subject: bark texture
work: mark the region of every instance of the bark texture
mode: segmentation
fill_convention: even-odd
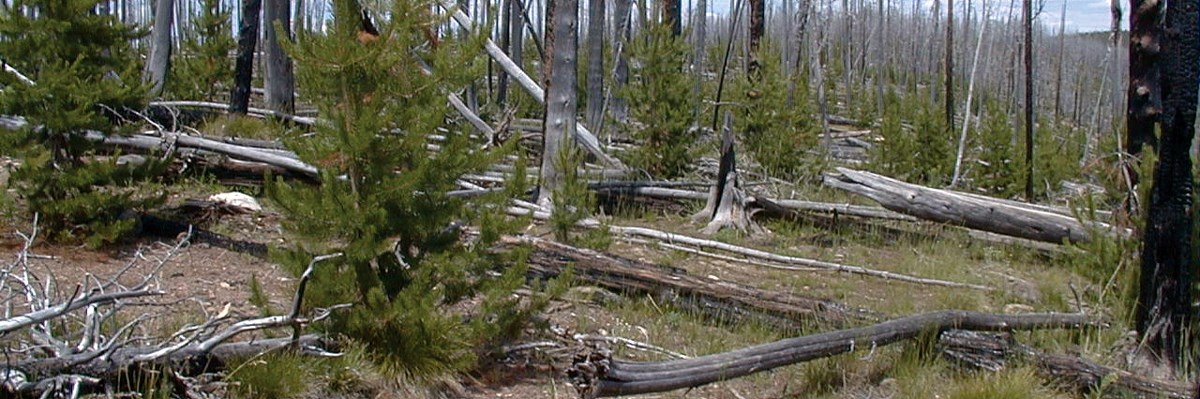
[[[266,23],[264,54],[265,58],[265,97],[268,108],[274,111],[290,114],[294,112],[294,90],[295,84],[292,60],[284,51],[281,42],[287,40],[291,40],[291,21],[289,0],[266,0],[263,17]]]
[[[156,0],[154,22],[151,32],[151,45],[150,53],[145,65],[144,80],[151,84],[148,95],[155,97],[162,95],[165,88],[166,80],[170,66],[170,59],[172,52],[173,43],[171,35],[174,18],[174,0]]]
[[[578,0],[549,0],[547,10],[553,21],[547,27],[545,48],[548,59],[544,64],[548,67],[545,72],[547,88],[545,106],[545,115],[538,204],[549,208],[552,193],[563,185],[563,179],[561,168],[574,166],[560,164],[567,158],[563,155],[570,149],[570,140],[575,134],[575,117],[577,109],[576,93],[578,44],[577,39],[578,17]]]
[[[1189,341],[1191,315],[1192,270],[1196,266],[1192,241],[1194,214],[1192,161],[1189,151],[1194,137],[1198,86],[1200,82],[1200,25],[1200,5],[1193,1],[1171,1],[1166,9],[1165,30],[1170,33],[1163,42],[1162,69],[1165,80],[1162,90],[1165,106],[1161,119],[1162,140],[1148,210],[1148,218],[1143,240],[1139,295],[1136,310],[1136,328],[1151,353],[1166,361],[1169,365],[1177,366]]]
[[[230,114],[244,114],[248,111],[250,97],[255,50],[259,33],[260,21],[260,14],[263,0],[242,0],[242,9],[235,66],[234,83],[230,100]]]

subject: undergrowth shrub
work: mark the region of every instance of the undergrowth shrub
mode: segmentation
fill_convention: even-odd
[[[93,246],[114,242],[135,228],[137,218],[121,218],[123,212],[149,208],[161,203],[165,197],[151,182],[167,165],[156,157],[145,157],[139,161],[119,162],[118,154],[106,153],[99,143],[104,136],[119,133],[118,122],[128,111],[144,109],[146,86],[140,83],[137,63],[129,43],[145,32],[125,25],[112,16],[94,13],[98,0],[18,0],[0,7],[0,52],[11,65],[34,81],[33,85],[21,82],[11,73],[1,74],[0,114],[23,116],[28,123],[24,128],[0,135],[0,154],[23,160],[13,172],[9,183],[26,202],[30,212],[40,215],[39,222],[53,241],[84,241]]]
[[[629,154],[630,165],[644,170],[658,178],[668,179],[681,176],[687,172],[692,160],[690,153],[692,145],[696,140],[696,133],[691,131],[694,100],[690,98],[695,77],[683,72],[687,50],[686,44],[680,39],[672,35],[667,24],[657,23],[648,28],[644,39],[631,40],[630,53],[630,84],[624,87],[621,94],[626,100],[630,115],[637,124],[627,124],[623,127],[629,135],[641,144]]]
[[[944,118],[937,107],[929,105],[922,97],[904,100],[892,90],[885,92],[885,111],[880,129],[883,141],[873,149],[871,159],[871,169],[879,173],[912,183],[933,186],[940,186],[949,183],[953,170],[955,151],[952,143],[956,142],[945,124]],[[905,122],[911,123],[911,127],[905,126]],[[905,120],[906,116],[912,119]]]
[[[324,115],[312,135],[291,135],[285,142],[305,161],[320,167],[320,186],[273,179],[265,189],[287,217],[283,225],[296,239],[294,249],[277,251],[276,257],[298,274],[316,254],[340,252],[345,256],[318,265],[309,290],[309,306],[326,307],[340,303],[354,303],[354,308],[334,314],[326,328],[349,339],[354,344],[371,348],[365,355],[381,372],[412,381],[423,381],[470,369],[490,342],[513,338],[547,299],[539,286],[528,300],[511,294],[525,283],[525,266],[519,256],[492,252],[502,233],[515,227],[503,214],[503,198],[520,195],[510,191],[466,199],[447,195],[462,174],[477,172],[511,152],[513,146],[485,153],[469,140],[469,128],[450,118],[446,92],[467,86],[479,68],[476,55],[482,36],[428,46],[422,28],[443,22],[431,18],[424,1],[400,0],[376,24],[382,33],[377,41],[365,43],[355,41],[361,11],[351,2],[335,2],[335,19],[328,33],[300,33],[295,44],[285,46],[297,61],[298,78],[306,94]],[[437,152],[426,151],[427,135],[436,132],[445,137]],[[465,240],[462,225],[478,226],[478,232]]]
[[[819,160],[824,158],[810,152],[817,144],[819,125],[815,119],[808,96],[807,79],[795,75],[791,79],[798,79],[791,104],[788,104],[788,77],[781,72],[778,52],[772,50],[769,41],[760,48],[761,65],[758,76],[741,78],[735,86],[733,99],[741,104],[739,115],[735,120],[735,132],[740,133],[745,147],[770,175],[790,180],[816,176],[820,173]]]
[[[192,16],[194,22],[184,35],[179,56],[173,57],[174,62],[169,71],[170,75],[167,84],[168,91],[177,97],[185,99],[208,100],[217,100],[219,94],[224,94],[233,78],[233,69],[229,54],[235,43],[230,31],[230,10],[220,8],[220,0],[202,0],[199,9]]]

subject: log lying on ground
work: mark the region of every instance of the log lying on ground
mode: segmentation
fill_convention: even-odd
[[[991,371],[998,371],[1006,367],[1009,361],[1018,358],[1033,363],[1042,375],[1058,383],[1063,384],[1083,393],[1089,393],[1103,388],[1103,393],[1137,397],[1172,398],[1192,398],[1194,393],[1193,385],[1186,382],[1157,380],[1112,367],[1101,365],[1078,356],[1047,353],[1018,343],[1010,335],[956,330],[943,333],[939,338],[939,348],[944,356],[967,367]]]
[[[849,329],[787,339],[732,351],[688,359],[653,362],[629,362],[612,359],[609,351],[604,348],[578,355],[568,373],[578,392],[585,398],[616,396],[668,391],[699,386],[719,381],[740,377],[775,368],[861,349],[869,349],[916,337],[923,333],[938,332],[953,329],[1000,331],[1063,328],[1077,328],[1094,323],[1089,316],[1077,314],[1051,314],[999,315],[962,311],[939,311],[889,321],[870,326]]]
[[[692,308],[723,322],[740,323],[751,320],[790,330],[797,330],[801,327],[815,324],[837,326],[853,321],[874,320],[875,315],[865,309],[856,309],[831,300],[801,296],[783,292],[771,292],[731,282],[721,281],[689,275],[684,271],[590,250],[578,248],[534,237],[505,237],[506,244],[526,243],[534,246],[528,261],[531,274],[541,277],[552,277],[563,273],[568,266],[572,267],[577,280],[614,291],[642,295],[648,294],[663,299],[667,299],[684,308]]]
[[[1018,206],[1006,201],[990,200],[979,196],[922,187],[871,173],[844,168],[836,168],[840,175],[828,176],[824,179],[825,184],[871,198],[890,210],[941,223],[947,223],[1010,236],[1059,244],[1066,242],[1089,242],[1093,231],[1119,233],[1116,229],[1102,223],[1082,224],[1075,218],[1052,212]]]

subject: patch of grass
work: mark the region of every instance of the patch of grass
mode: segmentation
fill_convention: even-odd
[[[273,313],[273,311],[270,307],[269,299],[265,292],[265,291],[258,278],[256,273],[252,273],[249,284],[250,295],[249,302],[258,309],[264,317]]]
[[[271,140],[279,138],[281,129],[278,125],[264,119],[246,116],[232,116],[225,118],[220,117],[211,119],[200,128],[201,132],[207,135],[226,137],[231,137],[261,139]]]
[[[226,378],[232,383],[231,390],[235,397],[245,399],[259,399],[292,398],[299,397],[307,389],[311,374],[306,361],[297,355],[288,353],[267,354],[262,357],[252,358],[233,368]]]
[[[1057,393],[1047,388],[1040,377],[1028,368],[1006,369],[998,373],[986,373],[970,374],[965,378],[956,379],[949,385],[946,396],[941,396],[948,399],[1040,399],[1066,396]]]

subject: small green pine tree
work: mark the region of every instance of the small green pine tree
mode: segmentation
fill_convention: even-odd
[[[741,105],[740,114],[735,120],[735,131],[740,133],[746,148],[769,174],[789,180],[819,175],[820,171],[813,167],[816,159],[808,153],[818,142],[819,127],[813,115],[807,95],[807,80],[796,76],[791,77],[798,80],[792,106],[787,105],[788,79],[781,71],[778,52],[773,50],[771,42],[765,42],[760,50],[761,65],[758,71],[760,76],[750,79],[740,79],[735,97]]]
[[[921,104],[916,111],[900,108],[902,103],[898,95],[889,89],[885,94],[886,105],[880,130],[883,140],[881,144],[873,149],[871,163],[874,171],[911,183],[935,186],[945,185],[950,182],[955,156],[954,137],[949,131],[935,106],[928,104],[920,94],[903,103]],[[903,126],[901,115],[912,115],[912,129]]]
[[[168,90],[177,97],[191,99],[214,100],[219,94],[227,91],[226,87],[232,82],[233,70],[229,54],[235,43],[230,31],[230,11],[220,9],[220,0],[202,0],[201,8],[193,17],[193,26],[186,32],[181,48],[181,56],[175,57],[177,61],[170,71],[171,76],[168,80]]]
[[[421,28],[440,23],[430,19],[425,0],[395,0],[386,20],[375,21],[381,33],[377,41],[363,43],[355,40],[361,17],[356,2],[336,2],[334,23],[328,33],[299,33],[297,43],[286,47],[297,62],[298,80],[307,97],[319,108],[322,119],[313,134],[290,137],[287,142],[304,160],[321,167],[319,186],[275,180],[267,186],[267,192],[288,217],[284,227],[298,239],[298,247],[276,255],[299,272],[315,253],[344,252],[337,266],[319,267],[308,294],[312,307],[354,302],[354,309],[334,315],[329,329],[369,348],[370,357],[384,370],[416,381],[462,370],[473,365],[480,345],[520,332],[519,326],[534,309],[510,295],[524,280],[525,269],[518,265],[501,271],[502,260],[488,251],[510,224],[501,213],[503,195],[472,200],[447,195],[462,174],[481,170],[507,152],[481,153],[469,139],[467,128],[451,120],[446,94],[467,85],[479,65],[475,56],[481,43],[447,40],[433,46],[427,43]],[[457,223],[480,226],[480,236],[468,244],[460,239]],[[426,151],[427,135],[437,132],[445,137],[438,152]],[[479,306],[464,306],[465,300],[483,298]]]
[[[971,177],[972,185],[992,196],[1007,198],[1014,196],[1023,190],[1023,179],[1018,165],[1017,154],[1014,150],[1013,135],[1013,126],[997,101],[986,101],[981,130],[978,134],[978,145],[973,147],[978,148],[978,164],[966,169]]]
[[[162,194],[148,192],[142,183],[161,173],[164,163],[153,160],[121,164],[116,155],[102,153],[98,139],[117,132],[116,122],[127,110],[144,108],[145,86],[141,85],[130,41],[143,35],[143,31],[126,26],[111,16],[98,14],[95,9],[100,0],[15,0],[6,6],[0,6],[0,51],[9,63],[33,80],[33,85],[22,83],[8,73],[0,75],[4,89],[0,97],[0,113],[25,116],[29,127],[0,137],[0,153],[22,159],[22,165],[13,172],[11,182],[54,239],[86,239],[93,246],[114,241],[134,226],[136,220],[119,218],[123,211],[151,207],[161,202]]]
[[[692,121],[693,100],[691,96],[694,76],[683,72],[687,49],[680,39],[672,35],[668,24],[656,23],[647,30],[644,40],[632,40],[630,52],[631,64],[631,84],[625,87],[622,94],[627,101],[631,118],[641,123],[640,126],[626,126],[631,136],[641,142],[640,146],[630,153],[631,164],[646,171],[656,177],[669,179],[681,176],[686,173],[691,162],[690,152],[697,135],[689,131]]]

